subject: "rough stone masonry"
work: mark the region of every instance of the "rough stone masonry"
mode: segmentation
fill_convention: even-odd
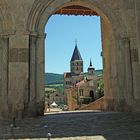
[[[95,11],[101,18],[102,47],[103,55],[104,80],[105,82],[105,100],[104,109],[108,110],[123,111],[136,111],[140,112],[140,0],[66,0],[0,0],[0,119],[9,119],[14,117],[19,118],[31,116],[43,115],[44,105],[44,43],[45,37],[44,30],[45,26],[51,15],[52,15],[58,10],[64,7],[75,5],[86,7]]]

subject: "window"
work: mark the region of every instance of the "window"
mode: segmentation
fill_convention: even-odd
[[[83,89],[79,89],[79,96],[84,96],[83,91]]]

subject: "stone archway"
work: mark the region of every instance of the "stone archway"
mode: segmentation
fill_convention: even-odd
[[[33,88],[29,90],[32,90],[37,95],[39,94],[40,99],[43,100],[43,94],[41,97],[40,93],[43,93],[43,86],[41,81],[43,80],[44,70],[43,72],[44,64],[44,56],[40,55],[44,48],[44,30],[46,23],[50,16],[60,8],[72,5],[77,5],[87,7],[96,11],[99,16],[100,14],[101,20],[102,35],[103,59],[104,70],[105,90],[105,97],[106,101],[105,108],[107,109],[118,110],[123,108],[124,106],[119,107],[121,101],[125,105],[127,104],[125,100],[125,91],[121,88],[120,87],[122,83],[120,83],[126,79],[127,78],[127,74],[130,75],[131,73],[130,55],[125,54],[127,58],[123,61],[124,66],[128,66],[130,70],[128,73],[124,73],[123,77],[120,75],[122,74],[117,72],[121,72],[122,66],[121,68],[117,67],[117,65],[121,65],[122,61],[123,60],[118,60],[118,52],[122,51],[122,56],[125,50],[128,54],[129,52],[129,39],[124,37],[126,37],[126,29],[125,25],[119,16],[115,14],[115,11],[105,3],[100,1],[87,1],[83,0],[77,1],[68,1],[64,0],[60,2],[56,1],[42,1],[40,4],[40,1],[35,1],[35,2],[30,13],[28,22],[27,23],[27,29],[30,33],[30,46],[31,54],[33,51],[34,55],[31,55],[35,57],[35,51],[37,56],[36,61],[35,59],[36,65],[31,62],[30,69],[30,83],[34,83],[35,78],[38,82],[34,84],[36,86],[30,86]],[[129,99],[133,98],[132,97],[132,89],[126,84],[126,89],[129,93]],[[34,61],[34,58],[31,58],[30,61]],[[120,48],[119,47],[120,45],[124,47]],[[131,78],[133,77],[129,77],[131,80],[129,81],[133,81],[132,80]],[[36,66],[37,70],[34,70]],[[36,45],[36,51],[35,49],[34,45],[35,47]]]
[[[0,118],[10,118],[11,114],[17,116],[31,116],[42,115],[44,110],[44,45],[44,41],[45,37],[44,30],[46,24],[50,16],[58,10],[64,7],[72,5],[77,5],[93,9],[101,18],[102,45],[103,55],[104,74],[105,86],[105,109],[110,110],[129,110],[140,111],[140,88],[139,84],[140,78],[140,74],[139,39],[139,22],[138,20],[140,16],[139,11],[139,4],[138,0],[129,0],[127,4],[125,1],[97,0],[43,0],[17,1],[12,1],[0,0],[0,56],[2,61],[0,61],[0,91],[1,95],[0,102]],[[128,15],[131,15],[132,20],[131,21]],[[14,7],[14,4],[19,6]]]

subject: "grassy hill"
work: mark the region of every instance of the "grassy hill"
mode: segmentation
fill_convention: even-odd
[[[49,73],[45,73],[45,85],[48,84],[63,84],[63,74]]]
[[[97,70],[95,70],[94,73],[96,76],[102,75],[103,74],[103,70],[101,69]],[[86,77],[88,73],[87,72],[83,74],[85,75]]]
[[[63,93],[64,88],[63,85],[63,74],[49,73],[45,73],[45,86],[46,84],[45,89],[45,95],[48,96],[48,94],[53,92],[56,91],[60,91],[58,92]],[[95,70],[95,75],[102,75],[103,71],[101,70]],[[88,73],[84,73],[86,77],[87,74]]]
[[[45,73],[45,85],[50,84],[63,84],[63,74],[49,73]],[[95,70],[95,75],[101,75],[103,72],[103,70]],[[87,74],[88,73],[85,73],[85,77]]]

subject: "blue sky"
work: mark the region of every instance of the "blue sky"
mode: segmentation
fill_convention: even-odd
[[[90,58],[92,60],[93,66],[96,69],[102,69],[102,57],[100,56],[101,52],[101,40],[100,21],[100,17],[94,16],[68,16],[52,15],[46,25],[45,32],[47,34],[45,42],[45,72],[58,73],[62,74],[66,72],[70,71],[70,61],[75,45],[75,39],[77,39],[77,45],[83,59],[84,63],[84,72],[86,72],[89,65]]]

